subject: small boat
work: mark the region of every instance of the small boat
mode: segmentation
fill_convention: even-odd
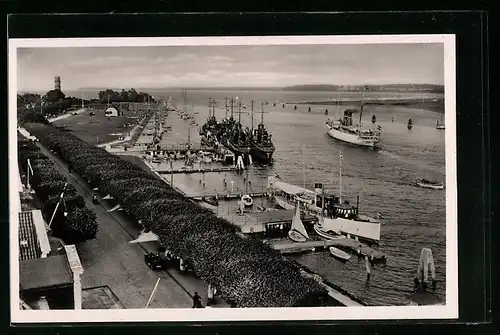
[[[408,121],[407,127],[408,129],[412,129],[413,127],[413,123],[411,117]]]
[[[345,261],[349,260],[351,256],[347,253],[339,249],[332,246],[329,249],[330,252],[332,256],[343,261]]]
[[[445,130],[445,125],[443,121],[441,120],[440,122],[439,119],[436,123],[436,129],[439,130]]]
[[[293,241],[296,242],[305,242],[309,237],[300,217],[300,206],[299,202],[297,202],[296,207],[296,212],[294,218],[293,216],[292,225],[290,230],[288,233],[289,238]]]
[[[342,239],[346,238],[346,237],[337,232],[331,231],[333,230],[326,231],[322,229],[322,228],[319,224],[315,224],[314,226],[314,230],[317,235],[325,239],[330,240],[335,240]]]
[[[202,200],[203,201],[215,207],[218,207],[218,199],[215,197],[203,197]]]
[[[250,195],[246,194],[241,197],[241,200],[245,206],[245,207],[249,207],[253,205],[253,199]]]
[[[416,184],[420,187],[433,189],[440,190],[444,189],[444,185],[442,182],[426,180],[427,179],[417,179]]]

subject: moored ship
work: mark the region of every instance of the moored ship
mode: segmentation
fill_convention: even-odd
[[[335,120],[328,119],[326,123],[328,128],[328,134],[332,137],[338,140],[349,143],[361,146],[373,147],[381,140],[381,126],[379,125],[374,129],[362,129],[362,119],[364,104],[364,94],[365,90],[363,90],[363,98],[361,104],[359,122],[358,124],[354,124],[353,119],[353,114],[357,110],[349,109],[345,110],[342,118]],[[340,103],[338,99],[337,104],[337,111],[338,113]]]
[[[326,194],[322,183],[316,183],[314,192],[303,187],[299,187],[279,180],[271,180],[274,199],[279,206],[285,209],[293,209],[298,201],[304,210],[318,217],[319,220],[317,229],[325,235],[319,234],[320,236],[328,238],[336,234],[341,234],[356,239],[378,243],[380,239],[380,220],[359,213],[359,196],[355,207],[347,201],[342,202],[342,154],[340,154],[340,163],[339,167],[340,177],[340,194],[338,197],[333,194]]]
[[[273,160],[273,155],[275,151],[274,145],[272,141],[272,135],[268,133],[268,132],[265,126],[263,117],[264,113],[263,108],[263,102],[261,105],[262,110],[261,113],[261,123],[257,127],[252,133],[251,146],[250,153],[254,162],[265,164],[271,164]],[[253,101],[252,103],[252,127],[253,125]]]

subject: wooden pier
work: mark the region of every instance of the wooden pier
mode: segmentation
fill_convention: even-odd
[[[229,167],[225,167],[203,168],[192,168],[170,169],[154,169],[155,172],[162,174],[181,174],[204,173],[212,173],[231,172],[238,171],[238,167],[234,166],[230,166]]]
[[[358,255],[361,257],[367,256],[371,262],[385,262],[386,258],[385,254],[368,246],[364,245],[359,242],[349,238],[340,238],[336,240],[313,240],[300,243],[294,242],[290,240],[277,240],[265,241],[274,247],[274,249],[281,251],[282,254],[289,254],[309,252],[322,250],[326,250],[331,246],[346,250]]]
[[[242,194],[247,194],[251,196],[253,198],[259,198],[266,197],[268,194],[265,192],[256,192],[254,193],[250,192],[246,193],[230,194],[225,194],[221,192],[216,194],[214,193],[199,194],[193,195],[191,194],[186,197],[196,200],[203,200],[201,199],[205,197],[208,198],[213,198],[217,197],[220,200],[232,200],[239,199],[244,195]]]

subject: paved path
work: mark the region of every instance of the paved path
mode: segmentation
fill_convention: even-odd
[[[75,113],[80,114],[85,112],[88,110],[85,108],[81,109],[72,111],[68,111],[66,114],[60,115],[56,117],[47,119],[49,123],[50,123],[63,119],[67,118],[73,115],[73,113]]]
[[[155,273],[144,263],[144,254],[148,251],[156,251],[156,245],[150,243],[140,244],[129,244],[130,241],[138,237],[140,228],[121,212],[106,212],[115,205],[109,204],[107,200],[100,200],[98,205],[92,204],[92,190],[85,180],[75,173],[70,174],[64,161],[56,156],[42,145],[37,143],[44,153],[56,163],[60,170],[77,189],[84,198],[87,206],[95,211],[99,225],[99,231],[95,239],[76,245],[85,271],[82,276],[82,286],[85,288],[108,285],[121,302],[125,308],[143,308],[146,304],[158,277],[161,279],[154,298],[150,304],[150,308],[190,308],[192,304],[192,296],[196,290],[206,302],[207,285],[189,273],[183,273],[175,269]],[[217,307],[226,307],[226,303],[218,302]]]

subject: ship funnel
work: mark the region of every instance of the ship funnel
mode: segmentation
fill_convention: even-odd
[[[323,188],[323,184],[321,183],[315,183],[314,188],[315,198],[315,202],[316,206],[321,207],[322,201]]]

